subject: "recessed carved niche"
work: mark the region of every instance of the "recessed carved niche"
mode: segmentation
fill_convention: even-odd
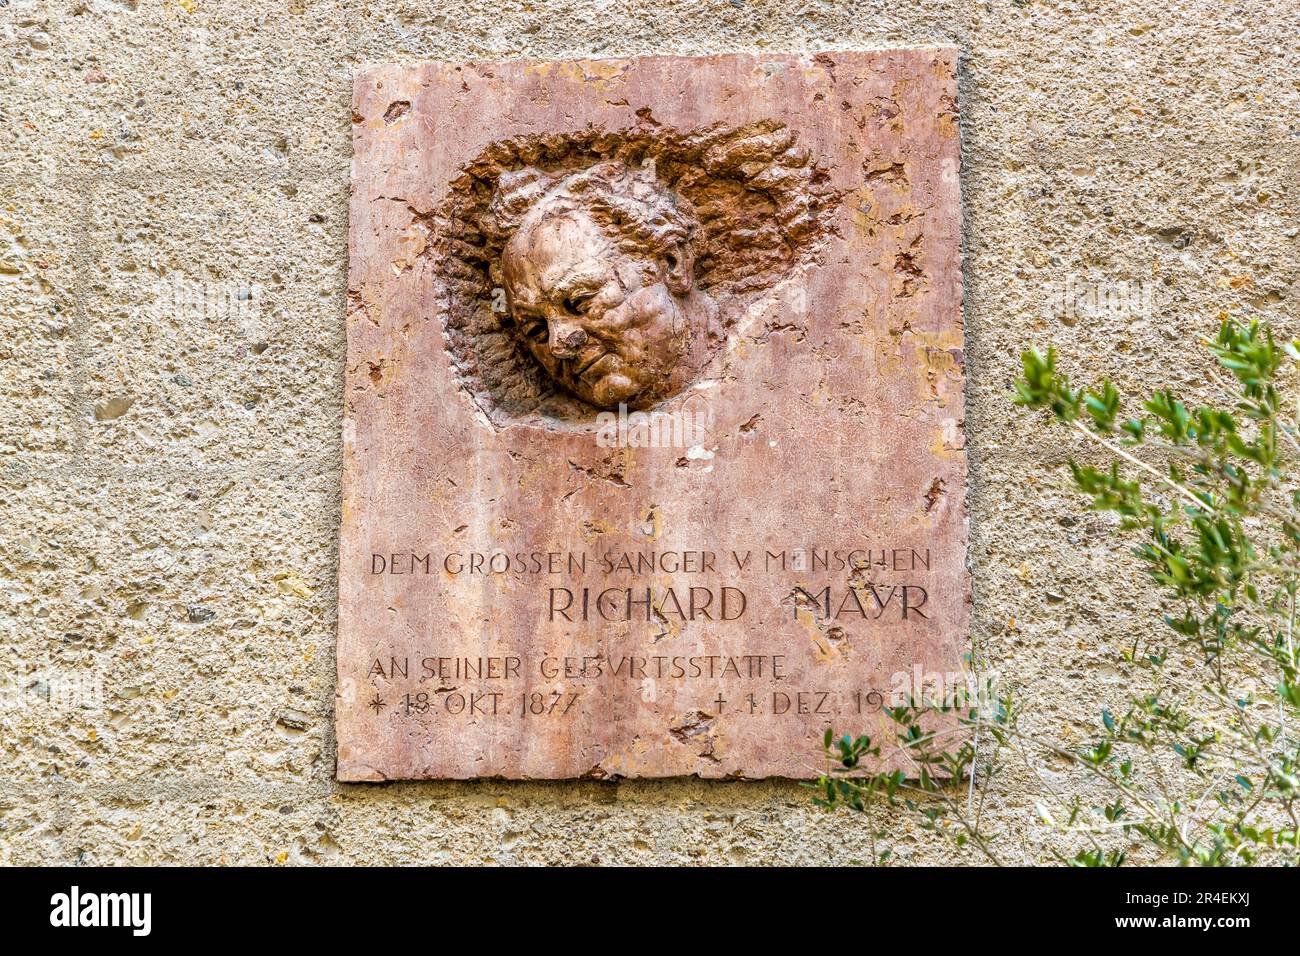
[[[786,126],[772,121],[678,132],[647,120],[637,128],[517,137],[498,141],[461,169],[433,218],[435,279],[446,340],[461,386],[494,422],[581,425],[603,410],[650,408],[684,391],[717,359],[746,303],[810,263],[830,230],[828,212],[836,198],[826,173]]]

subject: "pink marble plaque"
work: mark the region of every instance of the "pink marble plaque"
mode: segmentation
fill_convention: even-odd
[[[338,779],[808,776],[817,772],[823,731],[878,733],[891,694],[916,690],[914,676],[960,672],[969,621],[956,50],[947,47],[868,52],[390,66],[361,72],[355,83],[337,689]]]

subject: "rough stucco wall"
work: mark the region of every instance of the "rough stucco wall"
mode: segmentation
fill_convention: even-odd
[[[1122,695],[1114,650],[1154,619],[1133,567],[1053,470],[1071,445],[1039,434],[1005,400],[1023,342],[1057,342],[1084,378],[1110,373],[1123,388],[1151,374],[1196,396],[1212,387],[1201,356],[1174,349],[1177,340],[1214,329],[1219,311],[1255,308],[1295,332],[1300,73],[1293,2],[924,2],[917,5],[739,0],[414,3],[0,0],[0,709],[0,862],[584,862],[835,863],[864,856],[865,822],[816,813],[792,781],[342,785],[333,782],[332,697],[351,74],[359,65],[400,59],[818,50],[943,42],[961,46],[974,630],[994,668],[1036,705],[1037,721],[1065,740],[1078,739],[1103,704]],[[1149,280],[1154,300],[1147,314],[1056,318],[1049,307],[1052,288],[1067,282]],[[1035,776],[1017,768],[993,790],[994,812],[1040,859],[1043,836],[1031,824]],[[946,863],[957,858],[902,818],[877,820],[902,861]]]

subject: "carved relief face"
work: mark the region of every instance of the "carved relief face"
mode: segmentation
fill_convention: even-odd
[[[507,301],[518,332],[529,351],[559,385],[597,408],[616,409],[622,402],[632,409],[648,406],[679,390],[692,377],[707,323],[698,318],[704,296],[693,291],[689,250],[682,244],[673,244],[654,259],[624,253],[588,215],[572,207],[559,210],[544,201],[529,212],[503,251],[502,266]]]

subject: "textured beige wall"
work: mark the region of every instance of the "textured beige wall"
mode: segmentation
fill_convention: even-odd
[[[1052,470],[1071,446],[1041,438],[1005,399],[1022,342],[1057,342],[1086,375],[1112,374],[1122,386],[1152,374],[1192,393],[1212,387],[1202,360],[1171,351],[1179,337],[1212,330],[1220,310],[1258,309],[1295,333],[1300,122],[1297,2],[924,2],[916,5],[738,0],[410,3],[0,0],[0,862],[735,862],[834,863],[864,855],[865,823],[820,815],[793,782],[505,783],[341,786],[333,782],[332,695],[351,74],[359,65],[400,59],[812,50],[942,42],[961,46],[975,635],[995,669],[1034,703],[1037,722],[1067,740],[1079,738],[1102,704],[1122,694],[1114,651],[1152,618],[1132,567]],[[1048,306],[1059,284],[1140,280],[1154,290],[1149,312],[1057,317]],[[993,790],[993,811],[1038,859],[1045,839],[1029,822],[1036,777],[1017,768]],[[949,862],[955,858],[902,818],[877,821],[904,861]],[[1042,767],[1068,789],[1078,781]]]

